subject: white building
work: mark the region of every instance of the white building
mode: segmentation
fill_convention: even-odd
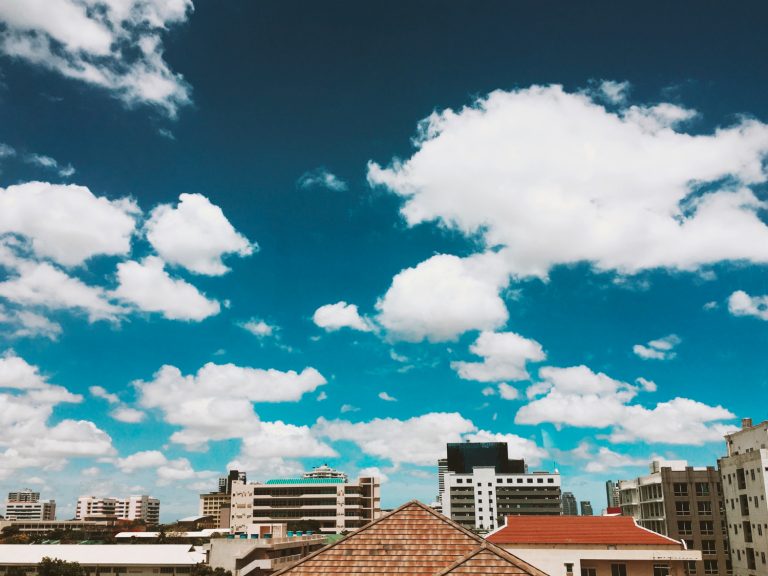
[[[56,505],[54,500],[44,501],[40,501],[40,493],[27,489],[16,492],[9,493],[5,505],[5,520],[32,521],[46,521],[55,520]]]
[[[685,471],[688,466],[688,462],[684,460],[655,460],[650,463],[648,475],[629,480],[622,480],[618,481],[619,503],[623,515],[632,517],[642,526],[660,534],[667,534],[667,520],[665,510],[661,468],[668,468],[672,471]]]
[[[725,436],[727,445],[727,456],[718,460],[719,465],[727,519],[728,534],[731,550],[731,558],[734,576],[768,576],[768,481],[768,420],[753,426],[751,419],[743,419],[741,430]]]
[[[159,499],[144,495],[123,498],[86,496],[78,497],[75,516],[77,520],[115,518],[121,520],[141,520],[151,525],[159,523],[160,503]]]
[[[299,477],[268,480],[264,483],[249,483],[235,481],[232,485],[230,526],[233,532],[250,532],[253,525],[274,522],[318,521],[320,525],[320,532],[337,533],[354,530],[379,517],[381,513],[380,478],[363,476],[356,481],[346,481],[341,477]]]
[[[561,481],[559,473],[536,472],[532,473],[497,473],[495,466],[476,466],[471,473],[444,472],[444,491],[441,497],[442,513],[466,528],[475,528],[481,530],[492,530],[503,524],[503,518],[509,515],[561,515]]]
[[[188,575],[195,565],[205,561],[206,555],[204,551],[186,544],[176,545],[145,544],[101,545],[56,544],[52,545],[5,544],[0,546],[0,571],[6,573],[10,567],[21,567],[29,574],[35,574],[37,565],[45,557],[78,563],[90,574],[118,573],[123,574],[129,573],[133,576],[149,576],[183,574]]]

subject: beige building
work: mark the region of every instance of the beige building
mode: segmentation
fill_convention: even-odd
[[[230,511],[232,483],[236,481],[245,483],[247,480],[246,473],[235,470],[230,470],[227,476],[219,478],[217,491],[200,494],[199,509],[200,516],[212,516],[214,519],[215,528],[229,528],[230,524],[231,510]]]
[[[718,460],[720,470],[727,521],[727,530],[731,551],[731,558],[734,576],[768,576],[768,420],[753,426],[751,419],[743,419],[742,429],[726,436],[727,456]]]
[[[138,495],[124,498],[88,496],[82,496],[78,498],[75,517],[78,520],[90,520],[109,519],[128,520],[132,521],[139,520],[143,521],[150,525],[159,524],[160,504],[159,499],[144,495]]]
[[[508,516],[504,526],[489,534],[486,539],[551,576],[686,576],[689,563],[701,560],[701,551],[686,550],[685,544],[641,527],[632,518],[621,516],[604,517],[600,516]]]
[[[232,483],[230,528],[235,532],[248,532],[251,525],[264,523],[277,522],[317,521],[323,533],[340,533],[357,529],[380,516],[381,511],[380,480],[374,477],[362,477],[352,483],[343,477],[309,477],[270,479],[264,483],[249,483],[238,481]]]
[[[9,492],[5,505],[5,519],[17,521],[50,521],[55,520],[56,512],[56,504],[54,500],[44,501],[40,501],[40,493],[26,489],[16,492]]]

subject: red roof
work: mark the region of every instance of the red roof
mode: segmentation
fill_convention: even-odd
[[[635,545],[682,549],[682,543],[637,525],[633,518],[622,516],[605,517],[601,516],[508,516],[504,527],[500,528],[488,536],[487,540],[498,545],[521,544],[594,544],[617,545]]]
[[[305,557],[292,566],[278,572],[273,576],[389,576],[393,574],[402,574],[410,576],[450,576],[463,574],[475,576],[548,576],[541,571],[466,529],[421,503],[413,501],[374,521],[335,543]]]

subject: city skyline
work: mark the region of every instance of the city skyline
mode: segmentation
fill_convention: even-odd
[[[297,7],[275,2],[193,0],[125,2],[56,0],[52,14],[30,2],[0,4],[0,435],[0,493],[28,487],[56,500],[58,517],[73,517],[78,495],[151,494],[162,501],[162,522],[189,515],[227,469],[243,470],[251,481],[294,476],[323,463],[356,477],[379,475],[383,509],[435,497],[438,461],[449,442],[508,442],[510,459],[524,459],[532,470],[559,471],[563,490],[604,509],[607,480],[641,477],[653,459],[686,460],[693,466],[716,466],[741,418],[768,419],[759,402],[768,385],[768,281],[768,75],[759,54],[768,52],[761,2],[739,12],[724,6],[652,3],[639,10],[603,1],[583,9],[570,3],[486,2],[486,8],[425,0],[403,5],[343,2]]]

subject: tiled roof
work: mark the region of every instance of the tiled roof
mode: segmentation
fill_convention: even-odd
[[[265,484],[269,485],[280,484],[339,484],[344,483],[344,479],[340,478],[286,478],[282,479],[273,479],[267,480]]]
[[[499,545],[522,544],[590,544],[658,546],[656,547],[682,549],[682,543],[637,525],[633,518],[624,516],[508,516],[504,527],[498,529],[487,537],[488,541]]]
[[[508,575],[547,576],[544,573],[460,526],[422,503],[413,501],[374,521],[336,543],[306,557],[293,566],[274,574],[289,576],[363,575],[368,576],[399,574],[411,576],[436,576],[446,574],[473,574],[477,576]]]

